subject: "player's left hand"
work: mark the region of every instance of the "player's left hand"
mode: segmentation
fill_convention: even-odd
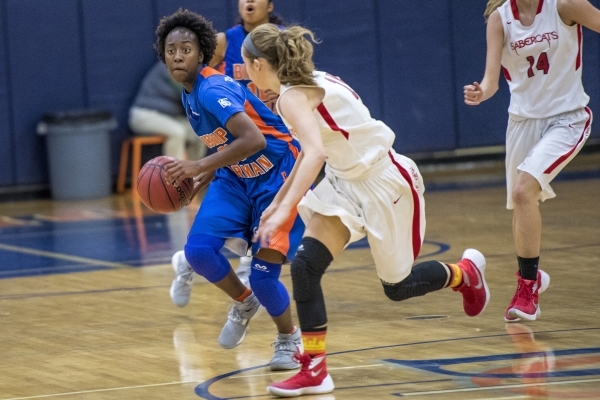
[[[253,239],[253,242],[259,242],[262,247],[267,248],[275,231],[282,225],[284,224],[289,217],[290,211],[283,207],[278,207],[272,204],[263,211],[261,216],[258,229]]]
[[[174,162],[169,163],[164,166],[164,174],[166,182],[174,186],[178,186],[183,179],[189,178],[193,178],[199,175],[203,172],[200,165],[197,161],[180,160],[176,159]]]
[[[214,178],[215,171],[211,171],[202,173],[194,178],[194,185],[191,198],[192,199],[199,193],[207,188],[210,183]]]

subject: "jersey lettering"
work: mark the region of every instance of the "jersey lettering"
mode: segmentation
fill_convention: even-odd
[[[210,133],[200,136],[201,140],[205,143],[208,148],[212,148],[221,145],[227,141],[226,132],[223,128],[219,127],[214,132]]]
[[[510,43],[510,47],[517,55],[519,49],[538,43],[546,41],[548,42],[548,48],[552,40],[558,40],[559,36],[556,31],[551,31],[553,32],[548,32],[532,36],[525,39],[515,41]]]
[[[258,159],[249,163],[243,164],[232,165],[228,167],[239,177],[242,178],[253,178],[266,173],[273,167],[272,163],[265,155],[261,155]]]
[[[250,79],[247,73],[246,69],[245,64],[239,64],[235,63],[232,67],[233,67],[233,78],[236,80],[248,80]]]

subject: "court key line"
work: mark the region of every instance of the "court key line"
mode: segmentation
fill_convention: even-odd
[[[35,255],[75,262],[83,263],[91,265],[113,268],[131,268],[131,266],[126,264],[97,260],[84,257],[73,256],[46,251],[3,244],[0,243],[0,249],[20,253],[31,255]]]

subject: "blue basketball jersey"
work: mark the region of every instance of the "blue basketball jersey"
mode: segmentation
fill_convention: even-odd
[[[300,145],[291,135],[280,117],[271,112],[259,99],[230,77],[222,74],[212,68],[205,66],[201,70],[191,93],[182,92],[182,100],[189,122],[196,133],[206,145],[209,153],[215,152],[232,142],[236,138],[226,129],[226,124],[230,117],[239,112],[245,112],[253,121],[264,135],[267,143],[266,148],[234,165],[227,167],[239,178],[245,180],[247,186],[257,188],[268,179],[269,172],[277,166],[288,152],[299,154]]]
[[[210,67],[204,66],[199,73],[193,89],[190,93],[182,91],[182,101],[189,121],[195,132],[206,145],[210,154],[217,151],[237,138],[226,129],[227,120],[239,112],[245,112],[253,121],[265,137],[267,145],[264,149],[234,165],[217,169],[215,173],[215,178],[209,186],[189,235],[200,234],[227,239],[226,246],[239,255],[245,255],[246,250],[260,221],[260,216],[273,199],[291,172],[300,150],[299,144],[291,135],[280,117],[275,114],[261,101],[244,87],[230,77],[222,74]],[[305,228],[295,209],[290,215],[288,222],[280,227],[269,244],[269,248],[277,250],[292,259]],[[259,243],[253,243],[254,253],[259,249]]]

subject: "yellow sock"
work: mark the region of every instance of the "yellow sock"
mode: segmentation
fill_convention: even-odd
[[[461,268],[458,265],[454,264],[447,264],[448,267],[451,271],[451,279],[449,283],[450,288],[454,288],[462,284],[463,280],[463,276]]]
[[[312,356],[325,353],[325,348],[326,330],[322,331],[316,332],[302,332],[302,340],[304,352]]]

